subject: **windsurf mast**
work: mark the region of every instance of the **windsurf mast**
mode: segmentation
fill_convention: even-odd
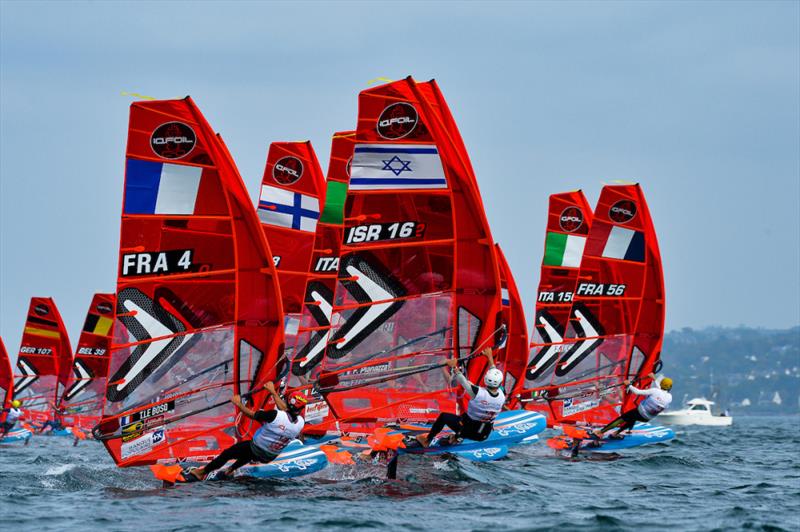
[[[275,367],[283,347],[283,313],[272,255],[243,182],[222,139],[215,134],[190,97],[180,100],[144,101],[131,104],[126,161],[115,322],[103,418],[93,431],[120,467],[207,457],[254,430],[249,420],[239,420],[230,399],[233,394],[247,395],[258,406],[266,399],[259,387],[275,377]]]
[[[445,359],[458,356],[475,379],[484,368],[471,364],[475,351],[492,344],[500,311],[500,279],[493,244],[471,168],[453,137],[455,125],[448,123],[437,100],[435,84],[418,84],[410,78],[362,91],[359,97],[359,115],[345,217],[342,253],[334,299],[332,334],[323,360],[319,386],[338,419],[371,421],[405,419],[417,421],[432,420],[441,409],[457,409],[457,391],[443,367]]]
[[[61,395],[68,382],[72,364],[72,350],[67,332],[59,312],[52,298],[32,297],[30,303],[17,361],[17,379],[15,383],[14,396],[24,402],[23,408],[28,419],[41,422],[49,419],[54,408],[58,408]]]
[[[107,380],[112,330],[114,322],[115,295],[98,293],[93,296],[79,339],[72,368],[73,375],[61,398],[61,404],[66,410],[65,425],[77,425],[83,430],[91,430],[101,417]]]

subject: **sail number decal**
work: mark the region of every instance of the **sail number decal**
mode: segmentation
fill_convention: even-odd
[[[626,284],[591,283],[583,282],[579,284],[576,292],[578,296],[598,296],[615,297],[624,296],[626,289]]]
[[[559,291],[555,292],[551,291],[543,291],[539,293],[538,300],[540,302],[571,302],[573,299],[573,291]]]
[[[333,257],[329,256],[327,257],[319,257],[314,265],[313,272],[337,272],[339,267],[339,257]]]
[[[188,272],[192,266],[192,260],[193,250],[189,249],[183,250],[175,250],[156,252],[146,252],[123,254],[121,264],[122,270],[121,277],[134,276]]]
[[[360,225],[349,228],[344,242],[348,244],[415,238],[422,237],[424,233],[425,224],[414,221],[397,222],[376,224],[368,224]]]
[[[106,354],[106,349],[102,348],[80,347],[77,351],[77,355],[87,355],[102,356]]]
[[[51,355],[53,351],[51,348],[41,348],[26,346],[22,346],[19,351],[22,354]]]

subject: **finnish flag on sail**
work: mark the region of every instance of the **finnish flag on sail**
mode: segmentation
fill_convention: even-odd
[[[391,144],[360,144],[355,147],[351,168],[350,190],[431,189],[444,189],[448,186],[438,151],[435,145]]]
[[[310,232],[314,232],[320,215],[319,200],[315,197],[288,190],[267,185],[262,185],[258,208],[258,216],[262,223],[292,229]]]
[[[131,214],[192,215],[194,211],[202,174],[202,167],[139,160],[130,158],[126,163],[125,195],[123,213]]]

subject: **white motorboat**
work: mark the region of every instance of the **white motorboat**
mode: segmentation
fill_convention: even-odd
[[[702,398],[696,398],[687,402],[684,409],[673,411],[668,411],[661,414],[657,418],[659,423],[677,425],[732,426],[733,417],[724,414],[718,415],[713,415],[711,407],[715,403]]]

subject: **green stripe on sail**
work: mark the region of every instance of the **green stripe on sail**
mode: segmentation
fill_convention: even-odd
[[[348,184],[336,181],[328,181],[325,204],[324,209],[320,218],[320,222],[331,224],[343,224],[344,218],[344,205],[346,199]]]
[[[564,254],[566,247],[568,235],[560,233],[548,232],[546,236],[545,248],[545,252],[543,264],[550,266],[562,266]]]

